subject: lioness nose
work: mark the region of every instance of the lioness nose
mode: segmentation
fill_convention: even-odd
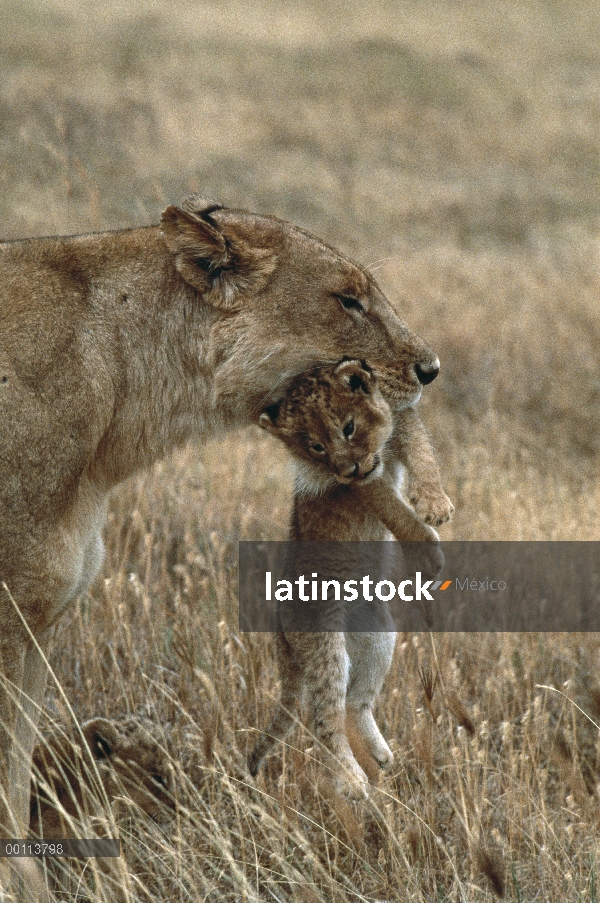
[[[422,385],[426,385],[432,382],[439,374],[439,363],[437,360],[431,364],[423,365],[416,363],[414,367],[417,378]]]

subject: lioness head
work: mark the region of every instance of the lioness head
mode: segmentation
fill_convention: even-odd
[[[276,400],[297,374],[315,366],[335,362],[346,356],[369,360],[376,374],[383,394],[395,411],[413,405],[420,397],[422,386],[436,378],[440,364],[434,352],[399,319],[371,276],[365,269],[299,228],[275,218],[227,208],[203,198],[190,197],[178,207],[170,206],[162,213],[162,233],[180,274],[219,315],[215,317],[213,328],[220,347],[229,349],[216,364],[214,386],[224,406],[237,406],[237,415],[254,421],[265,405]]]
[[[321,475],[333,475],[338,482],[349,483],[355,480],[363,481],[378,474],[381,469],[381,452],[392,431],[392,419],[390,409],[377,386],[375,377],[370,367],[358,360],[347,360],[335,365],[312,369],[296,378],[281,401],[270,406],[260,415],[259,425],[283,441],[293,454],[307,462]]]

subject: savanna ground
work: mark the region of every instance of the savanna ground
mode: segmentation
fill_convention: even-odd
[[[293,220],[366,263],[412,327],[429,340],[442,359],[442,372],[421,403],[457,513],[443,539],[595,539],[600,533],[597,465],[600,442],[600,399],[598,289],[600,190],[600,5],[559,0],[351,2],[90,2],[2,0],[1,15],[0,166],[2,238],[93,230],[156,222],[162,207],[191,191]],[[600,717],[600,645],[596,635],[404,635],[378,709],[378,719],[397,756],[392,773],[381,778],[364,808],[334,802],[319,794],[309,733],[299,728],[254,785],[243,764],[256,727],[265,727],[278,687],[269,638],[237,631],[236,560],[239,539],[284,539],[290,500],[290,475],[285,451],[256,428],[200,449],[185,449],[114,493],[107,533],[107,557],[102,576],[60,625],[51,661],[77,718],[143,711],[166,726],[171,736],[177,802],[176,819],[157,825],[132,811],[119,823],[124,853],[114,874],[130,901],[485,901],[500,896],[517,901],[596,901],[600,852],[600,733],[566,696],[597,721]],[[89,865],[81,882],[67,884],[63,899],[115,900],[111,878]],[[70,715],[54,682],[48,692],[49,716],[67,725]]]

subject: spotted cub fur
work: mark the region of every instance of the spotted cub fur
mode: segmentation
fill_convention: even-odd
[[[117,799],[124,803],[132,803],[157,820],[172,806],[172,778],[168,755],[157,735],[157,724],[142,716],[124,716],[111,719],[95,718],[82,725],[85,750],[79,732],[55,729],[35,746],[33,758],[33,770],[30,812],[30,832],[45,838],[71,837],[74,833],[73,821],[79,821],[102,811],[104,795],[112,805]],[[102,786],[98,786],[97,772]]]
[[[438,468],[421,422],[410,408],[393,415],[368,364],[357,360],[345,360],[337,364],[308,371],[295,380],[284,398],[261,413],[259,425],[284,442],[295,457],[296,477],[290,539],[297,541],[372,541],[388,539],[390,530],[399,541],[428,541],[431,551],[424,566],[437,573],[443,563],[436,532],[430,524],[438,525],[449,518],[454,507],[441,488]],[[318,741],[343,768],[335,782],[337,791],[353,797],[364,796],[367,776],[353,754],[352,746],[370,772],[373,758],[381,768],[390,766],[393,756],[373,717],[373,707],[391,665],[396,636],[388,614],[373,613],[389,626],[377,633],[280,633],[277,638],[278,660],[282,683],[281,701],[270,724],[249,757],[250,772],[255,775],[263,759],[292,726],[296,707],[307,695]],[[407,471],[408,495],[421,517],[398,495],[397,487]]]

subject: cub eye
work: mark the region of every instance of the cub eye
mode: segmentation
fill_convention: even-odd
[[[345,310],[348,311],[355,311],[360,313],[364,313],[364,307],[356,298],[350,295],[340,294],[335,295]]]
[[[343,427],[343,435],[347,438],[349,438],[354,434],[355,428],[353,420],[351,420]]]
[[[310,450],[320,455],[325,453],[325,449],[320,443],[316,443],[310,446]]]

